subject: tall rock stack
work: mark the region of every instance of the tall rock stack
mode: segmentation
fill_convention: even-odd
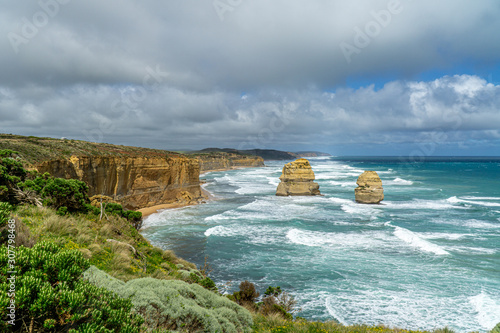
[[[286,164],[283,168],[282,174],[280,177],[281,183],[277,186],[276,196],[290,196],[288,195],[300,196],[321,195],[318,184],[314,182],[315,176],[308,159],[301,158]]]
[[[382,183],[381,179],[375,171],[366,171],[358,177],[357,184],[358,186],[355,190],[355,200],[360,203],[369,204],[377,204],[381,202],[384,198]]]

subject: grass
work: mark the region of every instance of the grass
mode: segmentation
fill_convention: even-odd
[[[35,242],[42,240],[52,241],[67,249],[78,249],[90,260],[91,264],[113,276],[125,281],[142,277],[153,277],[163,279],[176,279],[182,276],[183,271],[196,270],[195,265],[177,257],[173,252],[160,249],[152,246],[126,219],[116,216],[109,216],[109,220],[99,220],[98,216],[82,214],[78,215],[60,216],[56,214],[55,210],[46,207],[40,208],[33,206],[18,206],[15,215],[27,229],[22,238],[28,238]],[[182,271],[179,267],[183,267]]]
[[[258,314],[254,316],[254,324],[253,328],[254,332],[263,333],[347,333],[451,333],[455,332],[447,328],[430,331],[410,330],[394,328],[390,328],[382,325],[377,326],[357,325],[346,326],[333,321],[321,322],[308,321],[303,319],[287,320],[276,314],[265,316]]]
[[[183,156],[178,153],[162,150],[109,144],[105,143],[99,143],[76,140],[65,140],[52,138],[30,137],[8,134],[0,134],[0,149],[10,149],[19,152],[23,160],[32,165],[38,164],[44,161],[52,160],[69,159],[72,155],[81,156],[105,156],[128,157],[154,157],[159,158],[176,157]]]

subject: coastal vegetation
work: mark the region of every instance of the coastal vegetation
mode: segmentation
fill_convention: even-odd
[[[2,329],[20,332],[164,332],[172,331],[195,332],[418,332],[380,326],[347,326],[334,322],[313,322],[300,318],[294,297],[279,287],[269,287],[260,295],[253,283],[244,280],[239,286],[239,290],[223,296],[208,275],[208,269],[198,269],[195,265],[177,257],[174,253],[152,246],[139,232],[141,213],[125,209],[118,203],[92,203],[87,194],[88,186],[80,180],[56,178],[47,173],[41,174],[27,167],[33,162],[22,159],[19,152],[9,148],[0,151],[0,311]],[[14,330],[8,326],[8,306],[12,298],[10,277],[14,268],[16,272],[15,295],[16,313]],[[10,267],[9,239],[15,246],[15,263]],[[56,139],[57,149],[68,149]],[[434,333],[446,333],[452,330],[442,329]],[[500,325],[491,332],[498,333]],[[30,155],[34,159],[38,153],[34,152]]]

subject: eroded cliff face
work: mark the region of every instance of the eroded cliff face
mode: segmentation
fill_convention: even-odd
[[[358,177],[357,184],[358,186],[355,190],[355,200],[360,203],[371,204],[377,204],[381,202],[384,198],[382,183],[381,179],[375,171],[366,171]]]
[[[214,155],[197,155],[196,158],[198,159],[200,167],[200,172],[206,172],[210,171],[230,169],[236,167],[261,167],[265,166],[264,161],[262,157],[254,156],[250,156],[235,154],[219,153]]]
[[[199,181],[200,165],[198,160],[182,156],[164,157],[126,157],[104,156],[73,156],[68,160],[59,160],[45,161],[35,166],[40,173],[48,172],[55,177],[80,179],[89,186],[89,196],[100,194],[109,196],[118,201],[127,209],[138,209],[183,200],[187,197],[191,197],[194,201],[203,199]]]
[[[276,195],[281,196],[298,195],[296,196],[320,195],[319,186],[315,181],[314,183],[315,176],[311,166],[308,160],[303,158],[301,158],[286,164],[283,168],[282,174],[280,177],[281,182],[279,184],[277,188]]]

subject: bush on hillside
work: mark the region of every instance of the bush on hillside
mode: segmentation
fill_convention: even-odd
[[[83,274],[86,279],[99,286],[115,292],[122,297],[131,299],[135,310],[143,316],[149,329],[158,329],[179,330],[191,332],[251,332],[252,318],[248,310],[223,297],[196,284],[190,284],[177,280],[159,280],[151,278],[143,278],[131,280],[125,283],[112,277],[93,266]]]
[[[279,286],[275,287],[269,286],[265,292],[265,296],[259,304],[259,312],[265,315],[278,314],[282,316],[283,318],[291,320],[293,317],[292,313],[296,312],[295,307],[297,302],[292,295],[282,290]]]
[[[78,250],[62,250],[53,243],[42,241],[30,249],[21,246],[16,249],[15,264],[10,266],[8,248],[4,246],[0,247],[0,315],[2,319],[0,327],[3,331],[8,328],[13,332],[25,332],[29,330],[35,332],[139,332],[143,319],[139,316],[130,312],[132,305],[130,300],[122,299],[111,292],[93,285],[81,279],[82,273],[89,265]],[[15,284],[15,318],[9,317],[10,311],[8,307],[11,302],[11,270],[17,270]],[[11,326],[9,320],[16,325]]]
[[[4,201],[13,204],[19,203],[15,196],[13,190],[17,185],[18,183],[23,181],[26,177],[27,171],[23,168],[22,163],[13,157],[17,153],[11,150],[0,150],[0,201]]]
[[[66,207],[68,211],[73,212],[83,211],[86,203],[88,202],[88,197],[87,195],[88,187],[84,182],[74,179],[51,178],[42,190],[41,194],[47,204],[57,209],[61,207]]]
[[[103,206],[105,207],[104,211],[107,213],[117,215],[125,218],[130,221],[133,226],[138,230],[142,227],[142,213],[137,211],[129,210],[124,210],[121,204],[115,203],[107,203]],[[101,215],[101,209],[97,207],[87,204],[85,204],[86,211],[95,215]]]
[[[500,323],[498,323],[492,331],[491,329],[491,333],[500,333]]]
[[[4,227],[7,223],[10,217],[10,214],[13,208],[9,203],[5,202],[0,202],[0,228]]]
[[[240,283],[239,288],[240,290],[228,296],[229,299],[239,304],[248,306],[255,307],[255,302],[259,296],[259,294],[256,290],[254,284],[248,281],[244,281]]]

